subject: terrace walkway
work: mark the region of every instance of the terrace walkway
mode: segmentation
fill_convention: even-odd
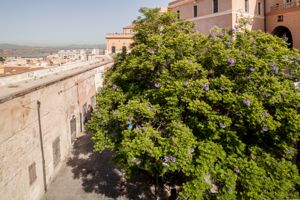
[[[57,177],[52,184],[50,184],[48,191],[42,199],[46,200],[103,200],[114,199],[118,200],[133,199],[145,199],[150,200],[155,198],[153,194],[154,190],[153,184],[150,181],[151,179],[145,175],[139,175],[136,179],[129,182],[126,182],[122,175],[120,168],[115,164],[111,160],[113,153],[107,151],[101,154],[92,153],[92,143],[90,139],[90,135],[88,134],[80,137],[75,143],[70,157],[60,171]],[[163,199],[168,199],[161,196],[164,195],[158,195]]]

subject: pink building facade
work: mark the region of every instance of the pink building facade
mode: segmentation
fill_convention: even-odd
[[[266,31],[270,33],[274,34],[280,37],[287,37],[289,42],[290,46],[296,48],[300,50],[300,0],[267,0],[266,17]]]
[[[169,3],[169,10],[176,12],[180,18],[192,21],[195,25],[197,30],[205,34],[209,33],[210,29],[215,26],[232,30],[237,23],[239,18],[244,17],[249,17],[253,18],[253,23],[248,29],[255,30],[259,29],[276,35],[280,37],[287,37],[291,47],[294,47],[300,49],[300,24],[296,19],[300,19],[300,0],[176,0]]]

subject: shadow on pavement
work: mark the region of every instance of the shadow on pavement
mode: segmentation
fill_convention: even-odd
[[[109,151],[106,151],[100,154],[98,153],[94,153],[92,147],[91,135],[87,134],[77,139],[77,140],[74,144],[72,155],[67,162],[67,165],[72,168],[73,178],[81,180],[84,191],[88,193],[93,193],[102,194],[109,198],[118,199],[146,199],[148,200],[155,199],[153,192],[153,183],[151,178],[145,174],[138,174],[134,180],[126,181],[123,177],[121,170],[112,160],[113,153]],[[159,196],[161,197],[164,195],[160,194]],[[160,198],[163,199],[168,199],[166,198]]]

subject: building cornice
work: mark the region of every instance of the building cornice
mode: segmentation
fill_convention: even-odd
[[[295,12],[300,12],[300,7],[292,7],[294,8],[290,8],[278,10],[274,10],[267,13],[266,12],[266,16],[278,15],[283,14]]]
[[[227,15],[231,14],[236,15],[255,18],[262,19],[264,19],[264,16],[257,15],[253,15],[248,13],[243,13],[245,12],[242,13],[236,10],[226,10],[226,11],[215,13],[207,15],[200,16],[195,18],[188,18],[186,19],[193,22],[195,21],[205,19],[216,17]]]
[[[196,1],[194,0],[177,0],[172,2],[171,1],[168,5],[168,8],[172,8],[170,9],[183,5],[187,3],[194,2]]]

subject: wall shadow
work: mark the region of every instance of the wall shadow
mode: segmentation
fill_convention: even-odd
[[[155,199],[153,178],[142,172],[137,172],[135,178],[130,180],[126,180],[121,172],[121,168],[112,161],[113,152],[109,151],[105,151],[101,154],[93,152],[93,147],[91,139],[91,134],[87,134],[77,139],[72,150],[72,155],[67,162],[67,166],[71,167],[74,179],[81,179],[83,190],[88,193],[94,193],[101,194],[109,198],[117,199],[118,197],[128,199],[135,199],[139,200],[144,199],[150,200]],[[158,195],[162,199],[168,199],[166,194],[161,191]]]

